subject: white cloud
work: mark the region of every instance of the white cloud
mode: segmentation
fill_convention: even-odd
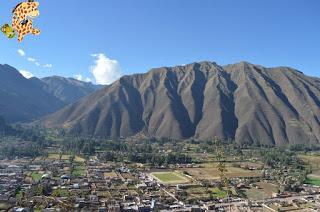
[[[46,64],[42,67],[47,68],[52,68],[52,64]]]
[[[28,79],[33,77],[34,76],[31,72],[24,70],[20,70],[19,72],[26,78]]]
[[[80,80],[78,81],[82,81],[83,78],[81,74],[78,74],[74,75],[75,79]]]
[[[27,54],[21,49],[18,49],[17,51],[19,55],[23,57],[24,56]]]
[[[84,77],[80,74],[76,74],[75,76],[74,74],[74,78],[80,81],[89,82],[93,81],[88,77],[84,78],[86,77]]]
[[[106,55],[101,53],[102,54],[92,54],[91,56],[95,58],[95,65],[91,67],[91,70],[96,82],[96,83],[105,85],[106,84],[110,84],[121,77],[121,69],[120,65],[117,60],[113,60],[109,58],[106,57]]]
[[[37,67],[41,66],[40,62],[36,59],[32,57],[28,57],[27,59],[28,61],[33,63],[37,66],[39,66]],[[21,49],[18,49],[17,51],[19,55],[23,57],[24,56],[27,54]],[[51,68],[54,66],[51,64],[46,64],[41,67],[45,68]]]
[[[31,62],[35,62],[37,60],[34,58],[28,57],[27,60]]]

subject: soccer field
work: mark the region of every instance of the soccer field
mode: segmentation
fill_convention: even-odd
[[[155,172],[151,173],[152,178],[153,177],[157,180],[163,183],[168,184],[174,184],[185,183],[189,182],[189,179],[185,177],[178,173],[174,172]]]

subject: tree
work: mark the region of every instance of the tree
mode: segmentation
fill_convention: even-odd
[[[229,181],[226,175],[227,170],[228,171],[225,164],[225,153],[224,146],[222,145],[220,145],[220,141],[219,140],[215,140],[214,143],[218,146],[217,153],[216,157],[218,162],[218,169],[220,178],[220,182],[227,190],[228,196],[229,194]]]

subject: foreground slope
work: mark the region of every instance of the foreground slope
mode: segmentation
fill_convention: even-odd
[[[64,127],[69,133],[111,137],[126,137],[141,134],[152,137],[168,137],[178,139],[210,139],[217,137],[224,139],[233,139],[239,142],[269,144],[275,144],[315,142],[320,142],[320,85],[318,79],[305,76],[300,72],[286,67],[272,68],[266,68],[243,62],[222,67],[209,61],[170,68],[162,68],[154,69],[145,74],[139,74],[123,77],[111,85],[90,95],[50,116],[40,122],[48,127]]]

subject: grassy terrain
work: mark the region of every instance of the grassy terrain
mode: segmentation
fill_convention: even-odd
[[[69,197],[70,195],[69,191],[66,189],[56,189],[58,190],[54,190],[52,194],[52,196],[57,197]]]
[[[195,199],[193,200],[200,199],[209,199],[210,197],[219,198],[226,198],[227,196],[227,192],[218,188],[211,188],[207,189],[203,187],[196,187],[194,188],[190,188],[186,190],[188,194],[188,198],[191,199]]]
[[[319,178],[308,176],[307,180],[304,182],[307,184],[313,185],[320,186],[320,178]]]
[[[151,175],[156,178],[163,183],[169,184],[178,183],[184,183],[188,182],[188,179],[187,179],[181,175],[175,172],[153,172]]]
[[[212,192],[214,197],[221,198],[226,198],[227,196],[227,192],[223,190],[221,190],[218,188],[214,188],[209,190],[213,191]]]
[[[84,166],[75,166],[75,168],[73,170],[72,175],[76,177],[82,177],[86,176],[86,171]]]
[[[31,176],[34,181],[40,181],[42,177],[42,174],[40,174],[37,172],[32,172]]]

